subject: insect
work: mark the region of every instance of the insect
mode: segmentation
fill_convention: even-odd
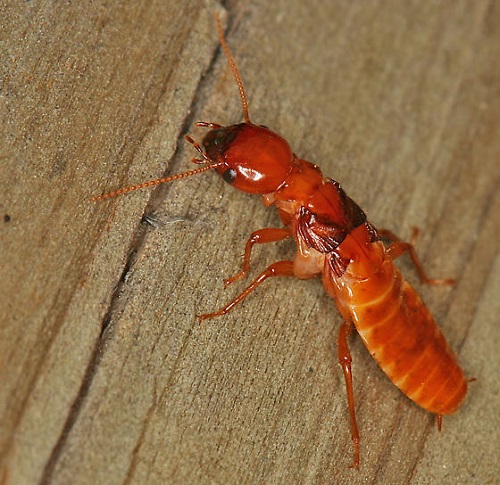
[[[186,136],[200,155],[192,161],[203,166],[189,171],[113,191],[93,198],[97,201],[140,189],[185,178],[214,169],[228,183],[238,190],[248,193],[261,195],[266,207],[276,207],[284,227],[259,229],[251,234],[246,244],[241,271],[226,281],[226,286],[246,276],[249,271],[252,248],[257,245],[293,238],[298,248],[294,258],[273,263],[227,305],[217,311],[198,316],[203,320],[226,314],[268,278],[287,276],[306,279],[321,275],[325,290],[333,299],[343,319],[338,335],[338,359],[344,374],[354,452],[353,467],[360,467],[360,438],[356,419],[351,364],[352,360],[348,345],[348,337],[355,329],[378,364],[395,385],[411,399],[429,412],[436,414],[439,430],[444,416],[458,409],[467,392],[467,381],[455,357],[429,311],[415,290],[404,278],[392,261],[408,252],[422,282],[432,284],[452,284],[454,280],[436,280],[428,278],[420,263],[412,243],[403,242],[390,231],[376,228],[368,222],[365,213],[344,191],[334,179],[324,177],[318,166],[297,157],[286,140],[266,127],[250,122],[248,103],[242,79],[225,40],[220,20],[216,15],[217,27],[221,45],[237,83],[244,116],[244,122],[228,126],[198,121],[197,126],[209,129],[201,144]],[[385,246],[382,239],[391,242]]]

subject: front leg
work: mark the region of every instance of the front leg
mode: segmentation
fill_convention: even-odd
[[[291,231],[287,228],[263,228],[252,233],[246,243],[242,266],[241,267],[241,271],[224,282],[225,287],[246,276],[250,268],[250,261],[252,248],[256,244],[262,244],[281,241],[291,236]]]

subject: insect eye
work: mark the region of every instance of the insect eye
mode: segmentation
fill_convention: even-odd
[[[231,168],[229,168],[221,174],[224,181],[230,184],[231,184],[235,181],[237,173],[235,169]]]

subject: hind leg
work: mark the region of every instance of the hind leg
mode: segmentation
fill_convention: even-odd
[[[359,432],[356,419],[351,366],[352,360],[348,345],[348,338],[351,333],[353,328],[352,323],[344,321],[340,328],[338,336],[338,358],[344,374],[350,418],[351,433],[354,446],[354,456],[352,468],[359,468],[360,460],[360,441]]]
[[[387,239],[392,242],[386,249],[386,253],[392,261],[405,253],[408,253],[418,273],[420,281],[427,284],[438,285],[445,284],[452,285],[455,283],[455,279],[434,279],[428,277],[419,259],[415,249],[414,244],[419,233],[419,229],[414,226],[411,242],[406,242],[402,240],[391,231],[386,229],[377,229],[377,233],[383,238]]]

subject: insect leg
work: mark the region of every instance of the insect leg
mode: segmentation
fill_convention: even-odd
[[[340,326],[338,337],[338,358],[344,374],[345,380],[350,418],[351,433],[354,446],[354,458],[352,466],[354,468],[358,468],[360,461],[360,440],[355,411],[351,364],[352,360],[348,345],[348,338],[352,331],[352,323],[346,321]]]
[[[440,414],[438,414],[436,415],[437,419],[437,423],[438,431],[441,432],[442,426],[442,420],[443,416]]]
[[[418,228],[414,227],[413,232],[412,239],[410,243],[403,241],[391,231],[386,229],[377,229],[377,233],[382,237],[393,242],[386,249],[387,254],[392,261],[405,253],[408,253],[418,273],[421,282],[434,285],[445,284],[453,285],[456,281],[453,279],[432,279],[428,277],[419,259],[415,249],[414,244],[419,232]]]
[[[211,313],[199,315],[197,317],[200,322],[204,320],[224,315],[230,311],[234,306],[240,302],[254,290],[264,281],[269,277],[288,276],[294,276],[293,269],[293,261],[284,260],[272,264],[265,270],[246,288],[235,298],[227,305],[218,311]]]
[[[280,241],[291,236],[290,230],[286,228],[263,228],[252,233],[246,243],[242,266],[241,267],[241,271],[224,282],[225,287],[227,287],[234,282],[246,276],[250,268],[250,264],[251,252],[254,245]]]

